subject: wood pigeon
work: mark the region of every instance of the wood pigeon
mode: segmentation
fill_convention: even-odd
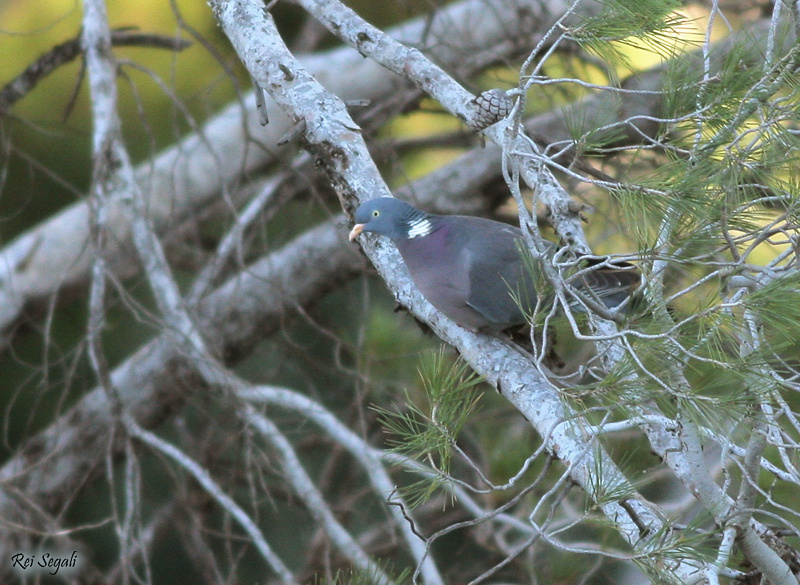
[[[479,217],[429,214],[393,197],[382,197],[365,201],[355,212],[355,225],[348,236],[351,242],[364,232],[371,232],[388,237],[395,243],[415,283],[426,299],[454,322],[473,331],[496,332],[525,323],[536,303],[537,291],[545,281],[535,276],[530,263],[523,261],[523,235],[520,229],[507,224]],[[568,281],[579,291],[612,309],[621,304],[640,283],[640,275],[632,265],[622,262],[593,261],[598,267]]]

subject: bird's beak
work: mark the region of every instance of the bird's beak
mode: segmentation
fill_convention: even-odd
[[[355,224],[349,234],[349,241],[353,241],[361,234],[364,229],[365,225],[363,224]]]

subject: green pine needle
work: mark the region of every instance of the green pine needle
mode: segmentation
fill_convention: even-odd
[[[517,241],[516,246],[522,262],[523,268],[531,277],[533,285],[533,290],[509,290],[512,298],[517,306],[523,313],[527,322],[535,327],[542,325],[546,315],[553,302],[553,296],[544,293],[552,290],[545,274],[540,259],[534,257],[529,248],[521,241]]]
[[[596,509],[609,504],[637,496],[636,487],[629,478],[637,473],[637,465],[634,460],[636,453],[632,451],[627,451],[617,463],[613,475],[607,471],[604,462],[606,456],[601,446],[597,443],[593,459],[594,465],[593,472],[590,477],[589,492],[591,498],[587,499],[587,503],[591,503],[592,507]]]
[[[390,441],[394,450],[429,463],[439,475],[416,482],[400,491],[412,507],[426,502],[444,482],[449,481],[450,467],[455,444],[462,428],[477,410],[481,394],[477,387],[481,380],[462,359],[452,360],[447,357],[444,346],[438,350],[426,353],[421,358],[419,370],[428,405],[414,404],[407,392],[405,407],[393,405],[391,409],[375,407],[384,426],[395,438]]]
[[[314,577],[314,585],[374,585],[386,582],[378,576],[378,571],[382,571],[391,577],[392,582],[398,584],[410,582],[410,572],[407,568],[395,576],[392,573],[390,563],[385,563],[379,563],[375,570],[364,570],[356,568],[343,570],[339,569],[334,574],[322,577],[318,575]]]
[[[748,296],[744,303],[746,308],[753,312],[758,318],[760,322],[770,329],[789,339],[795,338],[800,328],[800,272],[791,272],[786,277],[776,279]]]
[[[586,19],[577,27],[570,30],[568,36],[588,51],[600,57],[609,63],[630,66],[630,61],[621,47],[629,47],[648,50],[664,57],[671,57],[674,51],[677,27],[686,21],[675,11],[681,7],[680,3],[674,0],[642,0],[635,2],[628,0],[606,0],[600,15]]]
[[[660,530],[646,534],[637,547],[638,555],[632,560],[658,583],[682,583],[667,568],[691,559],[701,563],[713,563],[717,553],[719,544],[710,535],[706,526],[713,526],[706,514],[700,514],[687,525],[679,529],[675,529],[673,523],[665,522]]]

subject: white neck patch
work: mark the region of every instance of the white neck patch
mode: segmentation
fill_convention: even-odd
[[[419,218],[412,221],[408,224],[407,238],[411,239],[428,235],[432,232],[432,223],[427,219],[423,218]]]

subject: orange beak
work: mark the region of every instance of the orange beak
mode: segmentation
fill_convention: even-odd
[[[349,234],[349,241],[354,241],[362,232],[364,228],[364,224],[355,224]]]

